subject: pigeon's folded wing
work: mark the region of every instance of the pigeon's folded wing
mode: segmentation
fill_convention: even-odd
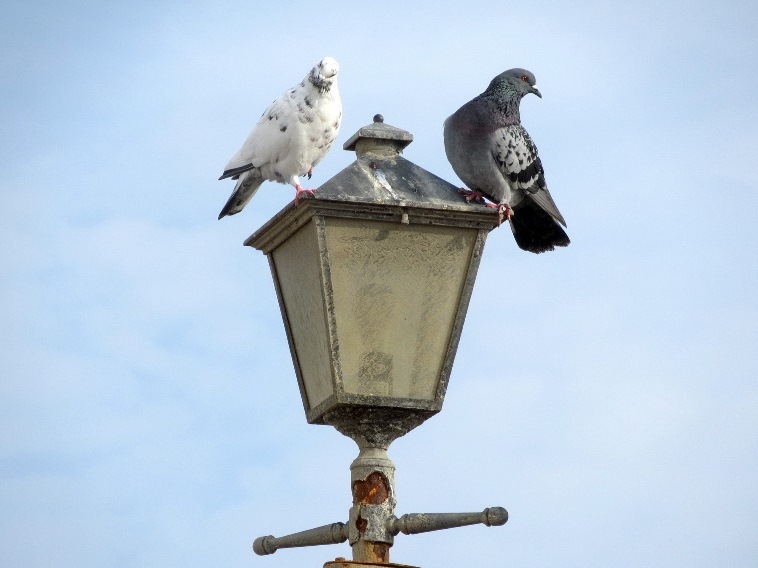
[[[500,170],[510,183],[513,188],[517,188],[526,192],[526,198],[530,198],[565,227],[566,223],[553,200],[548,190],[541,161],[536,147],[528,133],[519,123],[500,129],[496,138],[493,156],[497,163]]]
[[[264,164],[274,162],[281,156],[286,155],[290,146],[294,132],[291,128],[293,119],[297,121],[297,108],[291,97],[286,94],[273,102],[262,115],[259,121],[238,152],[230,159],[225,168],[222,178],[226,177],[237,176],[241,173],[255,167],[260,167]]]

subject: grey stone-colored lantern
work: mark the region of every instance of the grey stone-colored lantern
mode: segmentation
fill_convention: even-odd
[[[387,125],[378,114],[371,125],[361,128],[343,147],[356,153],[358,159],[320,187],[313,198],[290,204],[244,242],[268,255],[307,419],[312,424],[329,424],[356,441],[361,451],[351,467],[353,503],[347,524],[337,523],[281,538],[261,537],[253,546],[258,554],[269,554],[284,547],[351,541],[354,562],[389,563],[389,549],[397,532],[421,532],[475,523],[504,524],[508,514],[499,506],[480,513],[394,516],[394,467],[386,453],[389,444],[441,410],[472,289],[487,234],[498,221],[494,210],[464,201],[456,187],[403,158],[401,152],[413,140],[409,132]],[[354,565],[339,558],[337,566]]]

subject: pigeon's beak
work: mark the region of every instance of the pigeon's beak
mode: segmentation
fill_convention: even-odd
[[[532,86],[530,92],[531,92],[540,98],[542,98],[542,96],[540,92],[537,88],[536,86]]]

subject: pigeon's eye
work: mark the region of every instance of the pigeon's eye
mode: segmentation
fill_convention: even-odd
[[[528,82],[528,77],[526,75],[522,75],[521,78],[522,81],[527,82]]]

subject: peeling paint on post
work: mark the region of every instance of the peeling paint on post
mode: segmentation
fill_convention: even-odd
[[[353,560],[358,562],[377,563],[389,563],[389,550],[394,541],[394,536],[388,529],[394,516],[394,510],[396,502],[394,486],[394,465],[387,455],[384,448],[374,446],[363,439],[358,439],[360,453],[351,466],[351,477],[353,504],[349,514],[348,531],[349,541],[353,551]]]
[[[385,502],[389,495],[389,485],[385,476],[379,472],[372,472],[366,480],[353,482],[353,504],[366,504],[379,505]]]

